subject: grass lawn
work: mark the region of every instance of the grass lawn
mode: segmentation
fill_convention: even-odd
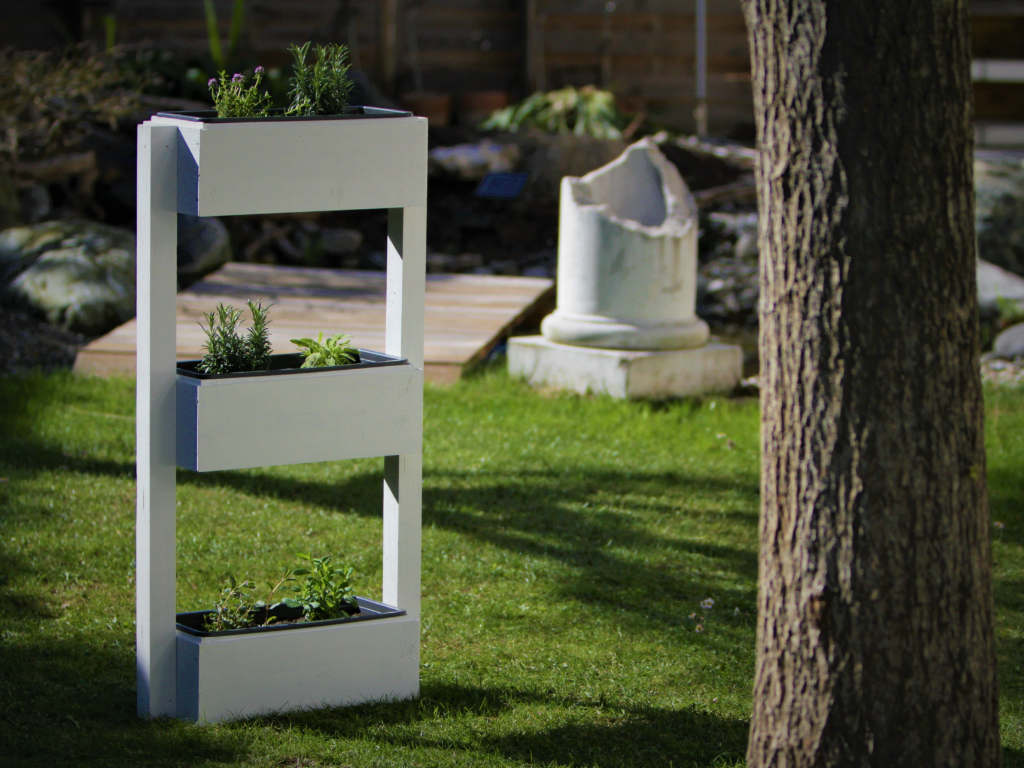
[[[175,721],[141,722],[135,715],[134,622],[134,383],[55,375],[0,379],[0,719],[0,762],[5,765],[370,766],[736,766],[744,763],[754,661],[758,479],[757,402],[714,398],[658,406],[534,393],[497,371],[446,389],[427,389],[424,471],[422,695],[417,701],[311,712],[202,727]],[[210,606],[227,573],[268,581],[301,552],[332,553],[354,563],[359,594],[380,597],[381,459],[178,476],[178,605],[189,610]],[[1004,765],[1024,767],[1024,389],[988,391],[988,466],[993,521]]]

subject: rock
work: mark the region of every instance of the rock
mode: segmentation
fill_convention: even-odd
[[[1024,357],[1024,323],[1018,323],[1002,331],[995,339],[993,350],[997,356],[1009,359]]]
[[[435,273],[452,273],[469,271],[482,265],[483,259],[481,254],[469,252],[460,254],[449,254],[431,251],[427,255],[427,271]]]
[[[977,262],[976,273],[979,307],[983,314],[1000,314],[1000,301],[1007,301],[1016,303],[1020,310],[1024,312],[1024,278],[979,258]]]
[[[42,184],[35,183],[19,190],[19,202],[22,215],[24,221],[31,224],[42,222],[52,215],[53,211],[52,199],[48,187]]]
[[[92,222],[76,221],[59,221],[3,232],[0,239],[4,244],[20,243],[24,259],[33,261],[10,283],[10,291],[20,301],[46,316],[48,322],[68,330],[89,335],[100,335],[135,315],[135,236],[129,231]]]
[[[444,147],[437,147],[429,151],[429,161],[431,172],[443,172],[467,181],[479,181],[490,173],[512,171],[520,160],[520,150],[516,144],[501,144],[491,140],[484,140],[476,143],[467,143]]]
[[[338,227],[334,228],[325,228],[320,231],[320,246],[325,254],[332,256],[343,256],[355,253],[361,247],[364,238],[361,231],[349,228]]]
[[[0,229],[5,229],[14,226],[21,221],[21,206],[16,188],[12,177],[0,172]]]
[[[756,263],[758,254],[757,247],[758,217],[756,212],[729,212],[715,211],[701,215],[701,235],[699,247],[702,261],[719,258],[730,258],[735,257]]]
[[[188,284],[230,261],[232,252],[228,230],[220,220],[215,218],[202,218],[184,214],[178,214],[178,250],[177,255],[179,284]]]
[[[977,153],[974,164],[975,178],[975,221],[979,256],[987,261],[1019,275],[1024,275],[1024,159],[997,153]]]
[[[756,264],[759,256],[758,243],[758,238],[756,229],[753,231],[748,230],[743,232],[737,240],[735,245],[734,252],[735,258],[741,261],[752,262]]]
[[[611,162],[625,150],[625,143],[620,140],[597,139],[585,136],[536,134],[523,139],[524,165],[530,176],[524,195],[527,203],[558,202],[561,178],[568,176],[582,176]]]
[[[550,266],[542,264],[536,264],[528,267],[522,270],[522,276],[533,277],[548,278],[553,277],[553,271]]]

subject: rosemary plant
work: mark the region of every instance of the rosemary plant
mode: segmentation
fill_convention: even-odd
[[[308,41],[300,46],[292,44],[289,48],[293,58],[293,75],[290,82],[291,103],[286,113],[292,115],[317,115],[340,114],[347,104],[353,85],[349,75],[350,64],[348,47],[343,44],[318,45],[315,49],[315,61],[310,59],[310,45]]]
[[[200,372],[208,374],[222,374],[246,371],[265,370],[269,368],[270,354],[268,307],[250,300],[247,304],[252,318],[252,324],[244,339],[239,333],[238,327],[241,319],[241,312],[230,305],[219,304],[216,311],[205,314],[206,325],[199,323],[207,338],[203,347],[206,351],[198,366]]]

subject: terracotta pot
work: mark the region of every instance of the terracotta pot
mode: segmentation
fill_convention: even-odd
[[[495,111],[508,106],[509,102],[509,95],[507,91],[501,90],[466,91],[460,95],[458,119],[460,124],[467,126],[475,126],[487,118]]]
[[[426,117],[430,124],[437,126],[449,125],[451,115],[451,96],[447,93],[424,91],[413,91],[399,95],[400,102],[408,109],[418,116]]]

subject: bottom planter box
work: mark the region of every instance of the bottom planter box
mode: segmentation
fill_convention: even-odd
[[[360,614],[347,619],[212,633],[198,629],[197,614],[178,614],[177,649],[177,716],[197,722],[213,722],[314,707],[349,705],[372,701],[410,698],[419,694],[419,620],[393,607],[359,597]]]

